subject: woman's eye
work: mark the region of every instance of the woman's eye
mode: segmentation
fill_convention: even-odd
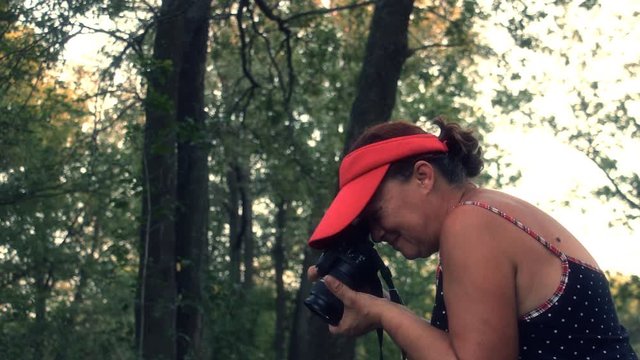
[[[384,231],[380,228],[375,226],[371,228],[371,236],[374,242],[380,242],[383,240],[384,236]]]

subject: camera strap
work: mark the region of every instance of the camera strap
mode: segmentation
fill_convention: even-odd
[[[387,287],[390,299],[393,302],[402,305],[404,304],[393,282],[392,278],[392,274],[390,270],[382,260],[376,252],[376,259],[378,264],[378,268],[383,279]],[[383,360],[382,347],[384,333],[382,328],[378,328],[377,331],[379,346],[380,360]],[[401,360],[405,360],[407,359],[405,351],[401,349],[402,353]]]

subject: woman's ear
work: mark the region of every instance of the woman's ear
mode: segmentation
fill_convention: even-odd
[[[429,191],[433,188],[435,181],[435,170],[432,165],[428,162],[423,160],[419,160],[414,164],[414,168],[413,177],[420,183],[420,187],[426,189],[424,190]]]

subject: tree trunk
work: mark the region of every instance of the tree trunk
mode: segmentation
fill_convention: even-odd
[[[84,300],[84,293],[87,286],[88,278],[87,270],[95,260],[96,252],[100,244],[101,230],[101,218],[98,213],[93,219],[93,233],[91,237],[91,247],[83,262],[79,263],[78,276],[78,283],[75,289],[73,300],[71,302],[63,320],[64,328],[69,330],[62,334],[56,350],[55,360],[64,360],[71,357],[70,346],[76,339],[75,337],[77,332],[76,325],[79,312]]]
[[[229,267],[230,279],[233,284],[240,284],[240,269],[241,249],[242,241],[241,236],[239,208],[240,208],[240,200],[238,180],[238,167],[236,162],[234,160],[229,166],[227,173],[227,185],[229,193],[227,211],[228,209],[229,225],[229,254],[230,258]]]
[[[354,346],[352,345],[346,347],[340,346],[334,342],[335,337],[333,337],[329,334],[327,324],[317,316],[310,312],[306,307],[303,302],[309,294],[312,284],[306,278],[306,270],[312,265],[316,263],[319,256],[319,252],[306,246],[304,261],[302,266],[303,270],[301,285],[296,297],[296,304],[290,340],[289,353],[288,360],[322,360],[345,359],[353,359]],[[339,346],[336,348],[331,348],[334,346]]]
[[[46,308],[50,290],[47,284],[47,274],[43,271],[38,273],[34,280],[35,284],[35,295],[34,299],[35,317],[33,327],[31,332],[31,336],[33,340],[33,360],[39,360],[44,358],[46,342],[45,340],[46,336]]]
[[[252,210],[253,200],[250,188],[250,173],[246,165],[242,163],[239,159],[235,159],[230,165],[227,175],[227,181],[229,192],[229,202],[228,209],[229,213],[230,257],[230,274],[233,284],[242,284],[243,290],[250,290],[253,286],[254,268],[253,264],[254,256],[254,243],[252,226],[253,222],[253,214]],[[243,265],[245,271],[241,271],[241,264]]]
[[[360,135],[366,128],[374,124],[388,121],[394,107],[398,80],[405,61],[409,53],[407,36],[410,15],[413,8],[413,0],[381,0],[376,3],[370,26],[369,34],[362,66],[358,81],[356,97],[353,103],[349,122],[346,127],[346,138],[343,151],[344,155],[356,137]],[[352,360],[355,355],[355,340],[345,337],[332,337],[328,332],[327,325],[316,316],[312,316],[303,303],[311,288],[306,276],[306,269],[317,261],[317,253],[310,250],[305,254],[301,284],[296,301],[296,310],[290,345],[290,360],[306,359],[313,360],[337,359]]]
[[[345,153],[354,140],[369,126],[389,120],[394,108],[398,81],[405,61],[409,54],[407,35],[410,15],[413,8],[413,0],[383,0],[377,2],[371,23],[363,63],[358,81],[356,97],[351,109],[350,120],[346,129]]]
[[[327,324],[317,316],[310,312],[303,302],[309,295],[313,283],[308,281],[306,272],[308,268],[316,263],[321,252],[306,246],[302,268],[302,275],[299,289],[296,296],[296,305],[294,310],[293,323],[290,338],[288,360],[326,360],[333,359],[331,352],[335,350],[329,350],[330,345],[330,335],[328,331]],[[354,347],[344,349],[339,349],[338,351],[344,350],[342,357],[334,357],[337,359],[349,359],[353,358],[352,352]],[[324,209],[315,206],[312,210],[311,219],[319,219]],[[324,203],[320,199],[316,199],[311,203],[318,204]]]
[[[209,13],[211,5],[210,0],[198,0],[185,13],[185,26],[177,109],[177,119],[179,126],[178,144],[177,183],[176,234],[176,261],[177,265],[176,280],[178,301],[176,325],[177,337],[177,359],[201,358],[202,320],[203,322],[202,300],[203,257],[206,253],[209,206],[208,183],[208,150],[205,132],[204,80],[208,38]]]
[[[145,105],[146,121],[145,125],[143,163],[143,210],[141,232],[141,255],[139,273],[139,294],[136,312],[136,330],[139,359],[172,360],[176,357],[175,331],[176,327],[175,232],[174,218],[175,214],[177,169],[176,162],[176,110],[179,76],[182,55],[183,11],[180,0],[163,0],[157,22],[154,46],[153,62],[147,73],[147,91]]]
[[[274,343],[275,356],[275,360],[280,360],[285,359],[285,346],[286,342],[285,338],[286,310],[286,295],[283,278],[286,258],[284,243],[284,233],[286,225],[288,202],[282,199],[277,205],[277,209],[275,222],[276,224],[273,254],[275,269],[276,297],[276,317]]]
[[[241,164],[240,169],[239,187],[242,203],[241,228],[241,238],[243,250],[243,261],[244,265],[243,288],[246,290],[252,290],[254,283],[254,260],[255,254],[254,247],[255,245],[252,226],[253,222],[253,213],[252,209],[253,201],[253,197],[250,185],[251,180],[250,176],[250,172],[246,164]]]

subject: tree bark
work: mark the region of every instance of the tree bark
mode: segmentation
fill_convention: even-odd
[[[175,230],[176,180],[177,176],[176,155],[176,109],[182,52],[183,16],[181,2],[177,0],[163,0],[157,22],[153,54],[153,62],[147,72],[147,91],[145,105],[146,122],[144,132],[142,216],[138,300],[136,308],[136,330],[139,358],[157,360],[161,359],[172,360],[176,358],[176,347],[175,334],[176,327]]]
[[[383,0],[377,2],[371,23],[363,63],[358,81],[356,97],[352,105],[350,120],[346,129],[345,153],[354,140],[369,126],[389,120],[395,104],[397,85],[403,66],[409,54],[408,41],[408,28],[410,16],[413,8],[413,0]]]
[[[31,336],[33,340],[33,360],[41,360],[46,352],[45,343],[47,322],[46,318],[47,312],[47,301],[50,295],[50,289],[47,283],[47,277],[46,272],[42,271],[37,274],[34,279],[35,285],[34,308],[35,317],[31,332]],[[38,266],[41,270],[45,270],[42,266]]]
[[[230,279],[233,284],[240,284],[240,269],[241,249],[242,241],[241,236],[239,208],[240,208],[240,197],[239,192],[237,163],[234,161],[229,166],[227,173],[227,185],[229,193],[227,209],[228,210],[229,224],[229,254],[230,258],[229,267]]]
[[[227,183],[229,191],[229,200],[228,211],[229,215],[230,255],[230,274],[233,284],[241,284],[244,290],[250,290],[253,286],[254,269],[253,265],[254,255],[254,243],[252,226],[253,222],[253,215],[252,208],[253,200],[250,189],[250,180],[249,171],[246,165],[242,163],[240,159],[236,159],[232,161],[227,172]],[[241,271],[241,264],[243,265],[244,271]]]
[[[79,264],[78,275],[78,284],[75,289],[74,296],[65,315],[63,322],[65,329],[71,329],[62,335],[56,350],[54,360],[63,360],[71,357],[70,346],[76,339],[75,337],[77,320],[80,309],[84,301],[84,293],[87,286],[88,278],[88,270],[93,264],[100,242],[101,236],[101,218],[100,214],[96,214],[93,218],[93,232],[91,236],[91,246],[89,251],[84,260]]]
[[[250,185],[251,180],[249,168],[245,163],[240,166],[240,173],[239,186],[242,204],[241,225],[241,238],[243,250],[243,261],[244,265],[243,290],[251,290],[254,285],[254,275],[255,271],[254,266],[255,248],[255,244],[252,225],[253,225],[253,197]]]
[[[301,284],[296,296],[296,304],[290,338],[288,360],[327,360],[332,359],[329,355],[328,349],[329,343],[329,335],[326,324],[321,319],[310,312],[306,307],[303,302],[309,294],[311,289],[312,283],[307,280],[306,270],[312,265],[316,263],[319,256],[319,252],[306,246],[302,270]]]
[[[358,81],[356,97],[353,103],[349,121],[346,127],[346,136],[343,152],[343,157],[354,140],[369,126],[389,120],[394,107],[398,81],[405,61],[409,53],[407,36],[410,16],[413,8],[413,0],[379,0],[376,5],[372,18],[362,66]],[[309,293],[311,286],[306,277],[306,269],[316,262],[318,254],[308,249],[305,255],[301,284],[296,301],[296,309],[290,345],[290,360],[306,359],[313,360],[343,359],[350,360],[355,357],[355,340],[345,337],[332,337],[328,332],[327,325],[314,316],[305,308],[303,301]]]
[[[286,225],[288,202],[282,199],[277,205],[277,209],[275,222],[276,224],[273,254],[275,269],[276,297],[276,316],[274,341],[275,359],[278,360],[285,359],[286,342],[285,337],[285,330],[287,314],[286,313],[286,293],[283,279],[286,257],[284,243],[284,233]]]
[[[176,280],[178,301],[176,325],[177,337],[177,359],[201,358],[202,320],[202,292],[203,258],[206,254],[209,207],[208,182],[208,150],[205,131],[204,79],[208,40],[210,0],[198,0],[185,13],[185,26],[180,77],[178,94],[177,119],[179,125],[177,175],[176,242],[176,261],[177,265]]]

